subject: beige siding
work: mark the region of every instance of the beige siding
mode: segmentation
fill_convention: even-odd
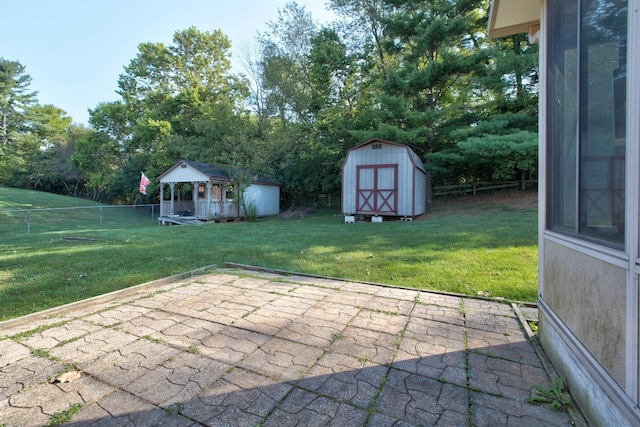
[[[579,340],[621,387],[625,386],[625,344],[626,292],[626,270],[556,243],[546,240],[544,244],[544,292],[543,299],[567,327]]]

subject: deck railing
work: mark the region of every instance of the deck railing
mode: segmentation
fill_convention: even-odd
[[[199,218],[234,218],[242,215],[242,211],[238,212],[238,206],[234,201],[231,200],[227,201],[212,201],[208,203],[205,201],[173,201],[173,213],[171,209],[171,201],[162,201],[160,216],[168,216],[175,215],[182,211],[191,211],[193,215]]]

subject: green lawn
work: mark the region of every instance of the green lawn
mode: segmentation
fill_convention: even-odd
[[[348,279],[476,295],[479,291],[513,300],[535,301],[537,293],[537,212],[535,207],[516,208],[494,202],[476,203],[434,204],[425,219],[409,222],[391,221],[380,223],[345,224],[337,209],[316,212],[302,219],[286,220],[267,218],[254,223],[219,223],[200,226],[158,226],[149,215],[127,209],[105,209],[103,227],[98,226],[97,209],[32,213],[32,235],[27,235],[24,214],[1,212],[2,209],[88,205],[86,201],[47,194],[0,187],[0,321],[212,264],[222,265],[225,261]],[[90,241],[68,240],[68,236],[96,239]]]

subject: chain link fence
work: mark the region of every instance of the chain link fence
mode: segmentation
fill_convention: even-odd
[[[155,225],[160,211],[159,204],[144,204],[142,205],[111,205],[51,208],[13,209],[0,210],[0,236],[6,236],[18,234],[51,233],[66,231],[75,231],[108,228],[125,228]]]

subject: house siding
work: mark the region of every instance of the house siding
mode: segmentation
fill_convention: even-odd
[[[574,402],[592,426],[640,426],[640,327],[639,323],[640,227],[640,120],[640,0],[630,0],[621,6],[628,15],[626,25],[627,33],[613,49],[604,39],[598,44],[581,37],[595,27],[574,27],[577,34],[570,36],[559,34],[569,18],[568,26],[589,22],[585,10],[599,3],[542,0],[540,22],[540,83],[539,134],[540,138],[539,283],[539,322],[538,339],[560,375],[567,381]],[[625,135],[624,164],[615,167],[624,174],[624,209],[611,209],[610,223],[619,225],[615,243],[581,236],[589,222],[578,228],[574,227],[590,210],[578,208],[579,197],[591,194],[570,193],[573,187],[562,186],[575,176],[581,176],[581,185],[589,191],[594,177],[590,174],[577,175],[578,162],[573,159],[563,160],[564,142],[575,140],[581,145],[572,145],[584,156],[601,155],[600,149],[607,148],[612,159],[621,155]],[[521,5],[521,0],[492,0],[488,34],[496,37],[525,31],[530,20],[511,12]],[[609,108],[584,109],[598,103],[610,105],[616,100],[619,78],[626,75],[626,91],[618,94],[625,99]],[[569,105],[575,102],[577,111],[564,116],[549,106]],[[569,83],[565,97],[548,82],[561,82],[566,78]],[[611,69],[614,60],[627,58],[621,73]],[[589,67],[576,61],[597,57],[603,58]],[[573,205],[562,212],[552,208],[560,201]],[[564,61],[559,50],[565,40],[576,44],[566,47]],[[608,210],[612,201],[592,201]],[[604,129],[614,124],[610,131],[594,132],[592,124]],[[607,12],[601,16],[607,20],[621,15]],[[606,33],[624,28],[622,23],[617,23]],[[499,23],[500,14],[514,21]],[[619,127],[616,119],[625,119],[624,129]],[[612,195],[623,188],[611,185]],[[589,137],[600,143],[588,147]],[[579,125],[578,119],[584,119],[589,126]],[[562,64],[572,67],[568,72],[563,71]],[[567,6],[564,15],[559,6]],[[549,197],[556,190],[558,198]],[[609,60],[609,72],[604,63]]]
[[[627,273],[625,269],[551,241],[545,241],[543,265],[545,281],[544,301],[562,321],[571,333],[576,336],[598,362],[621,387],[625,387],[625,355],[626,341],[625,337],[626,301],[626,281]]]

